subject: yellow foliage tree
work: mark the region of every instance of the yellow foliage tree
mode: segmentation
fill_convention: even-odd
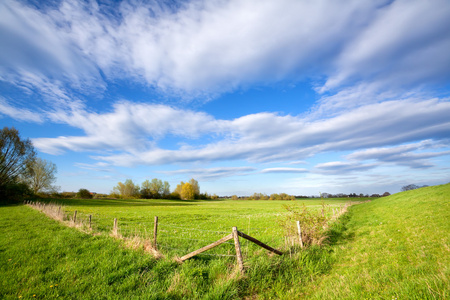
[[[184,200],[193,200],[195,197],[195,191],[193,186],[189,183],[184,183],[181,189],[180,197]]]

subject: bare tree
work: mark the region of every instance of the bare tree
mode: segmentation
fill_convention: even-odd
[[[33,162],[29,164],[27,177],[25,180],[33,192],[36,193],[49,191],[53,191],[57,189],[53,184],[56,180],[56,176],[57,168],[55,164],[50,161],[40,158],[36,158]]]

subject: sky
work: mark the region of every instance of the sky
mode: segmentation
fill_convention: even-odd
[[[305,0],[109,1],[20,1],[2,0],[0,4],[0,127],[15,127],[23,137],[31,140],[39,156],[55,163],[58,169],[56,185],[63,191],[78,191],[81,187],[100,193],[109,193],[118,182],[131,179],[139,185],[147,179],[158,178],[171,184],[173,190],[180,181],[199,180],[201,191],[220,196],[283,193],[298,195],[318,195],[322,193],[397,193],[405,184],[436,185],[450,182],[450,0],[365,1]]]

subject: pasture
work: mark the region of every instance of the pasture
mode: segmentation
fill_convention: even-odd
[[[304,205],[319,213],[322,209],[321,200],[274,201],[230,201],[108,200],[64,200],[62,204],[68,220],[77,209],[77,219],[84,222],[84,229],[80,230],[66,226],[27,206],[0,206],[0,299],[39,299],[60,297],[66,299],[135,299],[290,299],[294,298],[339,299],[371,298],[376,299],[446,299],[449,295],[449,206],[450,184],[397,194],[350,207],[350,211],[331,224],[328,230],[329,243],[321,247],[314,246],[302,250],[285,238],[280,222],[288,213],[283,205]],[[272,255],[267,251],[241,239],[245,270],[244,274],[237,272],[234,244],[224,244],[180,264],[174,259],[229,234],[232,226],[284,252],[284,256]],[[132,244],[136,237],[152,238],[154,216],[158,216],[158,248],[164,257],[158,259],[141,247]],[[344,204],[348,199],[325,200],[325,214],[332,214],[332,209]],[[118,238],[111,236],[114,218],[118,218]],[[92,231],[86,230],[88,215],[92,215]]]
[[[123,237],[130,238],[138,237],[149,240],[153,240],[154,217],[158,215],[158,232],[157,237],[158,249],[164,254],[170,257],[183,255],[214,242],[231,233],[232,227],[236,226],[239,230],[256,238],[276,248],[286,248],[285,230],[281,225],[284,216],[288,214],[285,206],[289,205],[297,207],[307,206],[309,210],[319,213],[323,206],[326,214],[331,215],[333,208],[337,209],[348,202],[348,198],[323,201],[319,199],[312,200],[284,201],[248,201],[214,200],[205,201],[197,200],[145,200],[141,199],[121,200],[74,200],[64,201],[65,220],[72,218],[74,211],[77,211],[77,219],[86,225],[91,214],[93,232],[108,234],[112,232],[114,219],[118,219],[118,234]],[[231,241],[202,255],[231,255],[234,251],[234,245]],[[245,242],[244,247],[247,255],[250,250],[259,249],[249,242]]]

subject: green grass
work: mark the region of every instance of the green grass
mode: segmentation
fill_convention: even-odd
[[[331,272],[323,277],[311,297],[317,299],[445,299],[450,298],[450,184],[431,187],[400,193],[368,203],[352,207],[348,219],[346,235],[333,249],[336,262]]]
[[[95,235],[64,226],[27,206],[0,206],[0,299],[44,299],[59,297],[65,299],[292,299],[305,298],[328,299],[449,299],[449,254],[450,184],[397,194],[350,207],[350,212],[331,226],[329,232],[331,244],[321,248],[314,247],[301,251],[286,245],[277,221],[287,212],[282,206],[293,201],[188,201],[148,200],[63,200],[68,217],[77,209],[79,218],[85,220],[89,214],[93,214]],[[232,226],[286,252],[283,256],[271,255],[265,250],[248,244],[241,239],[246,271],[244,277],[236,272],[235,257],[200,255],[179,265],[172,258],[214,241],[230,232]],[[160,221],[158,240],[165,258],[158,260],[142,250],[128,249],[122,240],[110,237],[114,217],[118,219],[122,234],[130,237],[153,230],[153,219],[156,214]],[[226,244],[216,248],[211,254],[234,254],[234,245]],[[306,205],[315,210],[321,210],[320,200],[303,200],[293,202]],[[326,201],[332,207],[337,207],[348,199]]]
[[[71,218],[75,209],[77,213],[77,219],[87,223],[88,216],[92,215],[94,231],[107,234],[112,231],[114,218],[118,219],[119,233],[126,237],[138,236],[149,239],[153,238],[154,217],[158,215],[158,238],[159,250],[168,257],[181,256],[218,240],[231,233],[232,227],[236,226],[241,231],[255,237],[272,246],[278,248],[286,247],[283,229],[279,224],[280,216],[286,215],[285,205],[307,205],[310,209],[317,210],[321,209],[322,202],[329,207],[337,208],[349,200],[346,198],[323,201],[319,199],[314,200],[284,201],[237,201],[225,200],[203,201],[165,200],[145,200],[141,199],[119,200],[66,200],[62,202],[65,208],[67,218]],[[203,255],[219,254],[224,255],[231,255],[235,252],[233,243],[231,242],[214,249]],[[256,250],[259,248],[245,241],[244,248],[245,253]]]

